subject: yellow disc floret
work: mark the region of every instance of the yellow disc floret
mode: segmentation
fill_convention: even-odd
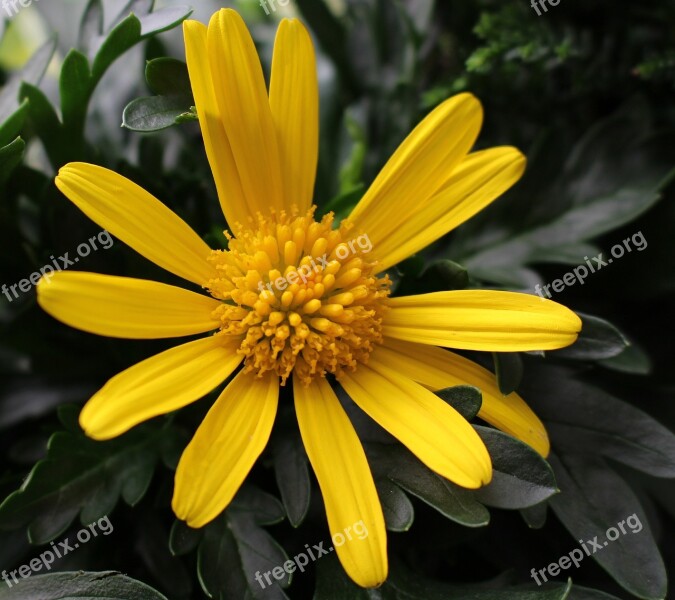
[[[367,234],[349,236],[350,225],[344,222],[334,230],[332,212],[316,222],[313,208],[305,215],[278,213],[266,218],[259,214],[255,227],[238,227],[239,235],[234,239],[226,232],[229,242],[227,250],[213,251],[209,259],[217,267],[220,277],[209,281],[206,286],[214,297],[224,301],[214,315],[222,323],[217,335],[241,338],[239,352],[245,356],[244,369],[261,375],[268,371],[275,371],[284,383],[293,371],[307,384],[314,378],[330,373],[338,375],[345,369],[353,370],[359,362],[366,362],[375,345],[382,342],[382,319],[385,308],[383,300],[388,295],[391,282],[387,277],[377,278],[373,263],[367,259],[372,247]]]

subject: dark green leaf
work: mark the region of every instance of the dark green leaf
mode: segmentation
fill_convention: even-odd
[[[301,524],[305,517],[309,508],[311,495],[311,488],[306,453],[298,433],[291,436],[286,436],[278,440],[273,446],[274,466],[277,484],[279,488],[286,513],[292,526],[297,527]]]
[[[517,390],[523,377],[523,364],[521,356],[517,353],[493,353],[496,376],[501,393],[506,396]]]
[[[613,370],[636,375],[646,375],[651,373],[652,367],[651,360],[645,351],[635,343],[631,342],[632,343],[619,354],[613,357],[601,360],[598,364]]]
[[[191,96],[192,92],[186,63],[170,57],[163,57],[148,61],[145,72],[146,80],[152,90],[155,94],[164,96],[173,95]],[[193,100],[190,105],[194,104]]]
[[[550,504],[555,513],[576,540],[583,540],[595,560],[625,589],[638,597],[657,600],[665,597],[667,586],[667,577],[664,565],[641,504],[629,486],[598,457],[565,455],[564,463],[552,454],[551,459],[562,493],[551,499]],[[613,539],[606,533],[614,527]],[[601,548],[594,547],[589,541],[595,541]]]
[[[134,100],[125,107],[123,115],[123,126],[133,131],[150,132],[164,129],[176,124],[179,117],[190,110],[192,100],[191,96],[154,96],[138,98]]]
[[[11,143],[1,148],[0,149],[0,185],[3,185],[7,180],[13,171],[21,162],[26,144],[21,138],[17,138]]]
[[[486,508],[476,501],[474,494],[440,477],[428,469],[406,449],[399,445],[368,444],[366,448],[372,470],[376,479],[386,477],[409,493],[414,495],[451,520],[469,527],[485,526],[489,521],[489,514]]]
[[[556,351],[553,355],[559,358],[565,358],[579,360],[596,360],[609,358],[619,355],[627,348],[629,344],[626,338],[614,325],[600,318],[582,313],[577,313],[582,320],[582,330],[577,340],[572,346]]]
[[[89,65],[87,57],[78,50],[73,49],[67,54],[62,67],[59,83],[61,96],[61,107],[64,130],[68,133],[66,139],[73,139],[75,143],[80,144],[84,133],[84,127],[88,103],[93,87]]]
[[[480,410],[482,403],[482,395],[480,390],[472,386],[462,385],[439,390],[434,393],[450,405],[469,421],[473,420],[477,415]]]
[[[184,521],[176,520],[173,525],[170,534],[169,543],[169,547],[172,553],[177,556],[187,555],[198,547],[204,536],[204,529],[196,529],[190,528]]]
[[[42,575],[35,575],[23,580],[12,589],[3,585],[0,589],[0,599],[7,600],[67,600],[76,598],[80,600],[167,600],[165,596],[145,584],[125,576],[115,571],[93,572],[87,573],[80,571],[57,573]]]
[[[526,444],[498,430],[480,426],[474,426],[489,451],[493,465],[493,478],[490,484],[476,491],[476,498],[485,505],[508,509],[520,509],[534,506],[556,494],[558,490],[553,472],[547,461]]]
[[[399,532],[408,531],[413,524],[414,516],[414,508],[410,500],[405,493],[393,482],[386,478],[377,478],[375,482],[379,498],[381,503],[387,529],[391,531]]]
[[[0,147],[8,145],[18,136],[22,129],[29,110],[29,105],[26,100],[22,100],[19,108],[0,124]]]
[[[62,125],[51,103],[40,89],[29,84],[23,84],[21,90],[21,97],[27,99],[30,118],[44,146],[53,168],[57,169],[66,161],[62,157],[62,149],[65,142],[62,133]]]
[[[131,14],[115,26],[100,46],[93,61],[91,72],[93,81],[98,82],[105,72],[114,61],[141,40],[141,23],[135,15]]]
[[[37,463],[20,489],[9,496],[0,506],[0,528],[13,529],[27,525],[30,539],[34,543],[45,543],[61,535],[79,514],[84,525],[103,517],[112,511],[121,495],[130,506],[138,503],[149,486],[158,457],[161,440],[167,431],[147,426],[141,427],[120,438],[109,442],[95,442],[82,435],[60,432],[53,435],[49,442],[47,458]]]

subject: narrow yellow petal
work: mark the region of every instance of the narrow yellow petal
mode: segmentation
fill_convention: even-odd
[[[381,426],[408,447],[421,461],[438,474],[464,487],[474,489],[491,481],[492,470],[490,457],[482,441],[471,425],[454,409],[427,389],[385,364],[373,352],[367,366],[361,364],[354,373],[345,374],[338,379],[345,390],[358,406]]]
[[[464,93],[449,99],[432,111],[413,131],[399,147],[387,163],[352,213],[350,219],[360,231],[368,234],[374,245],[385,239],[421,205],[425,204],[442,186],[472,147],[478,135],[482,122],[482,108],[478,100],[470,94]]]
[[[362,587],[377,587],[385,581],[388,572],[385,523],[380,503],[366,456],[353,426],[328,382],[322,377],[305,386],[295,376],[294,381],[295,406],[302,439],[322,492],[331,535],[338,556],[347,574]]]
[[[280,22],[275,41],[270,84],[270,105],[277,131],[285,196],[287,204],[296,204],[302,213],[307,211],[312,203],[318,156],[319,134],[319,95],[314,48],[309,34],[301,22],[296,19],[285,19]]]
[[[576,339],[581,328],[581,320],[569,309],[555,302],[527,294],[490,290],[459,290],[396,298],[389,300],[391,309],[386,313],[383,331],[389,337],[414,342],[460,349],[491,351],[522,351],[558,349],[572,344]]]
[[[398,372],[433,390],[460,385],[470,385],[482,390],[482,406],[478,416],[503,431],[525,442],[545,457],[549,455],[550,445],[546,429],[538,417],[519,395],[515,392],[503,397],[498,387],[495,375],[468,359],[440,348],[385,338],[385,343],[374,351],[377,358]]]
[[[170,272],[199,285],[204,285],[212,278],[217,276],[216,270],[206,261],[212,249],[181,219],[152,195],[121,175],[99,166],[83,163],[69,163],[60,170],[55,182],[58,189],[92,220],[151,261]]]
[[[526,162],[525,158],[517,149],[509,147],[499,147],[469,154],[457,167],[441,188],[426,202],[418,204],[419,209],[411,215],[402,217],[394,211],[390,215],[391,220],[400,218],[391,228],[391,233],[382,239],[373,240],[370,236],[374,251],[372,256],[378,259],[378,270],[382,271],[426,247],[473,216],[515,184],[523,174]]]
[[[261,378],[240,372],[232,381],[213,405],[181,457],[176,474],[172,507],[179,519],[185,520],[190,527],[201,528],[219,515],[229,504],[268,442],[277,410],[279,391],[278,377],[269,373]]]
[[[186,336],[216,330],[220,322],[212,317],[212,312],[222,304],[213,298],[170,285],[146,280],[73,271],[56,273],[42,278],[37,285],[38,302],[47,313],[66,324],[87,332],[105,336],[135,339],[153,339]]]
[[[222,9],[211,17],[207,34],[207,45],[210,67],[221,118],[237,167],[246,201],[250,211],[268,214],[271,208],[284,209],[283,185],[279,149],[275,127],[261,65],[252,39],[241,17],[233,9]]]
[[[80,415],[80,425],[90,437],[100,440],[116,437],[138,424],[151,418],[180,409],[207,394],[220,384],[236,369],[243,358],[236,353],[236,345],[223,343],[223,337],[209,337],[178,346],[147,359],[133,366],[114,377],[87,402]]]
[[[190,81],[198,115],[206,152],[215,182],[221,207],[230,227],[234,229],[234,223],[247,223],[249,216],[254,216],[247,205],[233,153],[222,121],[211,74],[207,49],[207,29],[205,25],[193,20],[186,20],[183,25],[186,51],[186,58]]]

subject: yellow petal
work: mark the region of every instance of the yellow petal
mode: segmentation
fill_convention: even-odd
[[[490,457],[482,441],[471,425],[454,409],[427,389],[388,366],[373,353],[367,365],[359,365],[355,372],[342,375],[339,380],[344,389],[360,408],[386,430],[398,439],[432,470],[463,487],[475,489],[490,481],[492,472]]]
[[[389,300],[391,308],[386,314],[383,332],[390,337],[403,340],[460,349],[491,351],[522,351],[558,349],[573,344],[581,328],[581,320],[569,309],[555,302],[527,294],[490,290],[459,290],[396,298]]]
[[[315,380],[308,386],[303,385],[295,376],[294,381],[295,406],[302,439],[322,492],[332,539],[339,558],[347,574],[362,587],[376,587],[384,582],[388,573],[385,523],[380,503],[366,456],[353,426],[328,382],[323,378]]]
[[[206,261],[212,250],[184,221],[149,193],[123,176],[99,166],[83,163],[69,163],[60,170],[55,182],[58,189],[92,220],[145,257],[166,270],[199,285],[204,285],[212,278],[218,276],[217,271]]]
[[[477,213],[516,183],[524,172],[526,161],[524,157],[517,149],[509,147],[498,147],[468,155],[457,167],[449,178],[430,200],[419,204],[419,209],[411,215],[402,217],[393,210],[390,214],[391,232],[381,239],[375,239],[369,234],[374,249],[373,256],[378,259],[378,270],[382,271],[426,247]],[[393,219],[399,219],[394,226]]]
[[[279,210],[284,209],[283,185],[278,142],[263,73],[254,43],[241,17],[233,9],[222,9],[211,17],[207,34],[207,46],[212,77],[220,114],[233,154],[248,207],[252,213],[259,211],[267,216],[271,207]]]
[[[217,329],[220,323],[211,316],[213,311],[220,306],[220,302],[209,297],[170,285],[146,280],[74,271],[57,273],[42,278],[37,285],[38,302],[47,313],[66,324],[87,332],[105,336],[135,339],[156,339],[192,335]]]
[[[373,242],[386,239],[396,227],[414,213],[420,205],[424,205],[441,187],[474,144],[482,123],[482,106],[472,94],[463,93],[447,100],[430,113],[413,131],[394,153],[350,216],[357,228],[368,235]]]
[[[247,223],[249,216],[254,216],[247,205],[236,164],[225,130],[219,109],[210,69],[207,48],[207,29],[205,25],[193,20],[186,20],[183,25],[186,51],[186,58],[190,81],[198,115],[206,152],[215,182],[221,207],[230,227],[234,229],[234,223]]]
[[[550,449],[549,439],[544,425],[522,398],[515,392],[503,397],[498,387],[495,375],[468,359],[440,348],[385,338],[385,343],[374,351],[378,359],[400,373],[433,390],[460,385],[471,385],[481,390],[483,399],[479,417],[503,431],[523,441],[532,447],[544,457],[548,456]]]
[[[182,455],[176,473],[172,507],[178,518],[186,521],[190,527],[200,528],[216,518],[227,506],[245,479],[257,459],[267,445],[277,410],[279,390],[278,376],[269,373],[260,378],[240,372],[215,402]]]
[[[303,214],[309,209],[312,203],[318,156],[319,132],[319,96],[314,48],[309,34],[301,22],[296,19],[283,19],[279,26],[274,46],[269,99],[278,137],[285,197],[289,203],[295,203]]]
[[[210,392],[227,378],[241,362],[242,357],[236,353],[237,345],[225,344],[222,337],[209,337],[175,347],[136,364],[114,377],[87,402],[80,415],[80,425],[90,437],[101,440],[109,439],[118,436],[138,424],[151,418],[177,410],[195,401]]]

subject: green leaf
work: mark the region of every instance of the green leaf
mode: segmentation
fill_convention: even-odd
[[[11,589],[3,585],[0,589],[0,599],[15,600],[65,600],[77,598],[81,600],[167,600],[165,596],[145,584],[114,571],[92,572],[71,572],[55,573],[43,575],[34,575],[26,579],[20,579],[20,584]]]
[[[201,542],[204,536],[204,529],[196,529],[190,528],[184,521],[176,520],[173,525],[170,533],[169,544],[170,551],[176,556],[182,556],[188,554],[197,548]]]
[[[276,481],[280,491],[283,504],[287,515],[292,526],[297,527],[302,523],[309,509],[311,494],[311,488],[306,453],[298,432],[277,439],[273,445],[273,456]]]
[[[463,416],[466,420],[471,421],[476,417],[482,405],[482,394],[479,389],[468,385],[460,385],[451,387],[436,391],[434,393],[449,404]]]
[[[19,107],[19,108],[0,124],[0,146],[5,146],[9,144],[18,136],[22,129],[29,110],[29,103],[23,99]]]
[[[443,291],[465,289],[469,284],[469,275],[467,270],[461,265],[450,260],[441,260],[432,263],[415,279],[404,279],[401,286],[397,289],[397,295],[412,294],[419,294]]]
[[[617,597],[601,591],[574,585],[570,594],[569,595],[567,600],[620,600]]]
[[[93,61],[92,68],[92,78],[94,82],[98,82],[105,72],[115,60],[141,40],[141,23],[136,15],[130,14],[112,29],[100,46]]]
[[[414,495],[452,521],[470,527],[479,527],[487,525],[489,518],[488,510],[478,502],[471,491],[464,489],[437,475],[426,467],[406,449],[399,445],[379,444],[370,443],[366,448],[374,479],[387,478],[409,493]]]
[[[19,490],[11,494],[0,506],[0,529],[14,529],[28,525],[28,533],[32,543],[46,543],[61,535],[79,514],[82,524],[88,524],[111,513],[121,496],[131,506],[140,501],[149,486],[159,454],[163,436],[167,436],[167,430],[146,426],[140,427],[118,439],[107,442],[95,442],[80,434],[61,432],[54,434],[49,440],[47,457],[37,463]]]
[[[16,138],[13,142],[1,148],[0,149],[0,185],[4,185],[14,169],[21,163],[23,156],[26,144],[21,138]]]
[[[192,14],[193,10],[187,6],[177,6],[160,9],[140,17],[141,29],[141,39],[145,39],[151,36],[173,29],[179,25]]]
[[[28,101],[28,113],[37,133],[42,141],[53,168],[57,169],[66,161],[62,152],[64,145],[68,143],[64,138],[62,125],[52,105],[43,92],[37,87],[24,83],[21,88],[21,97]]]
[[[177,119],[190,110],[193,100],[191,96],[155,96],[138,98],[134,100],[125,107],[122,126],[133,131],[144,132],[158,131],[169,127],[177,123]]]
[[[274,515],[283,517],[283,508],[277,501],[275,509],[269,495],[246,485],[237,495],[230,508],[223,515],[204,528],[204,538],[199,547],[198,556],[198,576],[204,592],[210,597],[219,599],[234,598],[287,598],[282,589],[290,584],[291,577],[285,571],[280,581],[268,575],[271,583],[256,581],[256,573],[260,577],[278,567],[282,567],[288,558],[282,547],[259,525],[272,522]]]
[[[148,61],[145,72],[146,80],[151,89],[155,94],[164,96],[175,95],[192,96],[192,91],[186,63],[176,59],[168,57],[163,57]],[[194,104],[194,100],[190,104]]]
[[[650,531],[646,516],[638,499],[628,485],[598,457],[566,455],[563,462],[553,454],[550,460],[563,493],[551,499],[550,504],[555,513],[576,540],[583,540],[594,559],[625,589],[640,598],[657,600],[665,598],[667,587],[667,574],[657,545]],[[610,535],[614,539],[610,541],[608,533],[611,527],[618,533]],[[594,541],[600,548],[593,545],[589,541]],[[620,530],[621,525],[626,534]]]
[[[613,325],[604,319],[582,313],[577,313],[582,320],[582,330],[577,340],[573,345],[554,352],[552,356],[563,358],[579,360],[596,360],[609,358],[619,355],[628,347],[629,343],[625,336]]]
[[[493,478],[490,484],[479,489],[474,493],[480,502],[489,506],[506,509],[521,509],[534,506],[556,494],[558,490],[553,472],[546,460],[526,444],[498,430],[480,426],[474,426],[489,451],[493,465]]]
[[[400,532],[408,531],[412,525],[414,520],[414,508],[411,501],[403,491],[392,481],[386,478],[377,478],[375,482],[378,494],[381,504],[387,529],[391,531]]]
[[[523,377],[523,372],[524,368],[521,356],[517,353],[493,353],[493,357],[495,368],[495,372],[499,387],[501,393],[506,396],[517,390]]]
[[[537,412],[545,422],[555,448],[570,453],[585,453],[589,456],[600,454],[655,477],[675,478],[675,434],[642,411],[601,390],[575,379],[568,370],[551,367],[540,367],[535,374],[527,379],[527,392],[523,396],[537,399],[535,407]]]
[[[75,143],[81,143],[84,132],[84,126],[89,99],[93,89],[93,85],[87,57],[78,50],[73,49],[67,54],[62,66],[59,83],[61,99],[61,109],[64,129],[68,135],[67,140],[71,135]]]
[[[633,342],[620,353],[610,358],[599,361],[599,364],[605,367],[617,371],[637,375],[647,375],[651,373],[652,369],[652,363],[647,353],[640,347]]]

